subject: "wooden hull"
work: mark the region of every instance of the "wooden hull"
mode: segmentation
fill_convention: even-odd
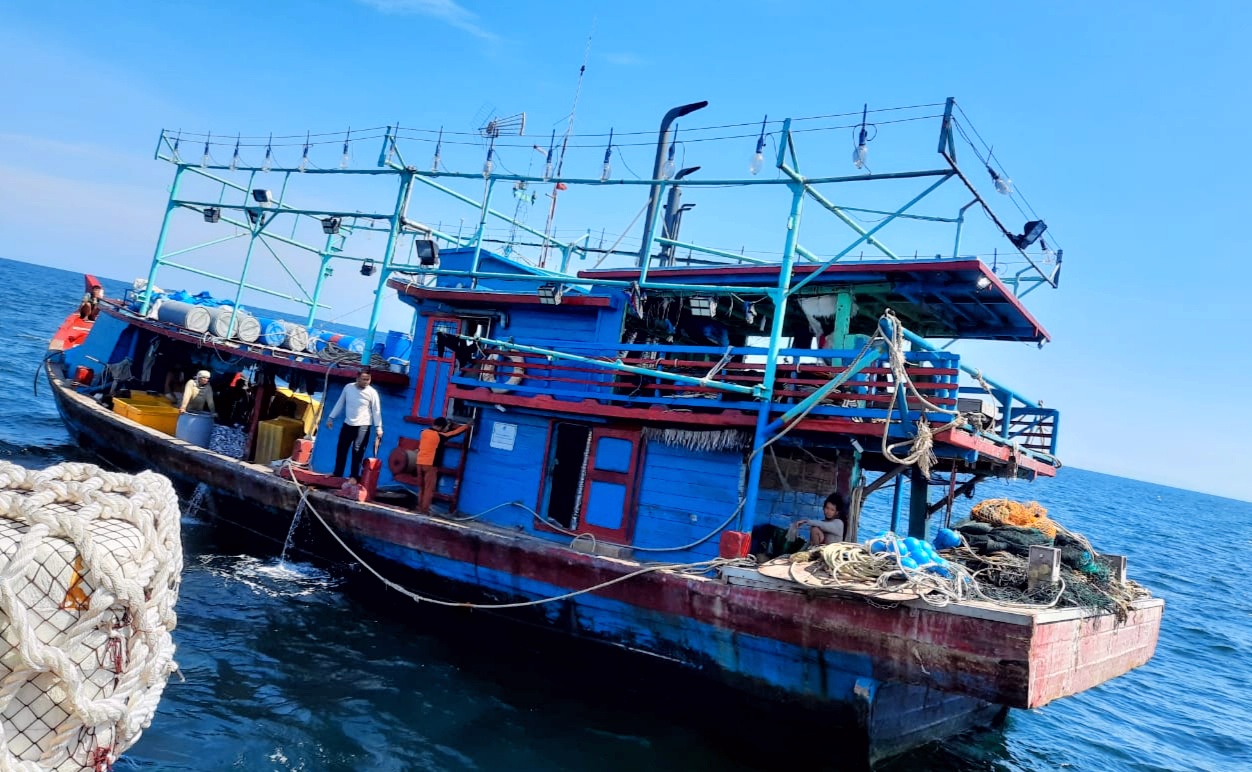
[[[1006,707],[1033,708],[1101,683],[1146,662],[1154,653],[1163,606],[1159,599],[1140,602],[1120,626],[1109,615],[1089,616],[1070,610],[1033,613],[959,604],[939,609],[911,602],[888,609],[857,598],[811,593],[748,569],[732,569],[715,578],[662,571],[646,573],[599,590],[532,607],[516,615],[572,634],[680,663],[746,691],[818,709],[833,709],[852,719],[864,734],[868,761],[992,721]],[[410,577],[462,601],[513,601],[552,597],[618,579],[641,568],[635,561],[588,554],[506,529],[423,516],[395,508],[315,492],[309,497],[318,517],[355,546],[406,570]],[[80,444],[129,463],[155,469],[187,484],[206,483],[216,494],[247,506],[217,506],[217,516],[232,526],[283,538],[299,501],[297,486],[262,467],[238,462],[129,422],[72,390],[51,363],[47,370],[60,413]]]

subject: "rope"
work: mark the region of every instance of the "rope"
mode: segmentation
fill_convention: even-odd
[[[601,583],[553,596],[527,601],[504,603],[477,603],[448,601],[416,593],[386,578],[354,551],[326,521],[308,497],[308,488],[293,479],[301,498],[302,502],[334,539],[354,560],[388,587],[417,602],[429,603],[444,607],[495,610],[526,608],[564,600],[600,590],[646,574],[661,571],[671,571],[685,573],[703,573],[721,566],[739,564],[740,560],[719,558],[691,563],[665,563],[653,564]]]
[[[171,638],[182,565],[179,505],[169,480],[149,471],[134,476],[107,471],[89,464],[63,463],[38,472],[0,461],[0,524],[7,561],[0,570],[0,624],[12,650],[1,659],[0,693],[0,770],[28,772],[49,769],[106,770],[152,720],[169,674],[177,670]],[[101,671],[112,673],[112,680],[100,677]]]

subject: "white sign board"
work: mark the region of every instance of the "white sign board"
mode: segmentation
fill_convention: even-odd
[[[490,442],[490,447],[507,451],[513,451],[517,432],[517,425],[513,424],[498,422],[494,424]]]

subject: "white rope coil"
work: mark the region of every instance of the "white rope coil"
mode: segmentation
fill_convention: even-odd
[[[0,772],[43,772],[47,770],[106,771],[151,722],[169,675],[176,670],[172,638],[182,561],[178,499],[167,478],[147,471],[136,476],[111,472],[89,464],[67,463],[36,471],[0,461],[0,688]]]

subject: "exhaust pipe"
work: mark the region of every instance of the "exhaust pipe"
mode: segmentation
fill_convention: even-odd
[[[670,141],[670,128],[673,122],[682,117],[707,106],[709,101],[705,100],[673,108],[666,113],[662,120],[658,134],[657,148],[652,179],[657,181],[661,176]],[[644,225],[643,237],[639,252],[638,267],[643,268],[648,260],[647,252],[654,228],[654,220],[658,204],[660,184],[652,184],[650,190]]]

